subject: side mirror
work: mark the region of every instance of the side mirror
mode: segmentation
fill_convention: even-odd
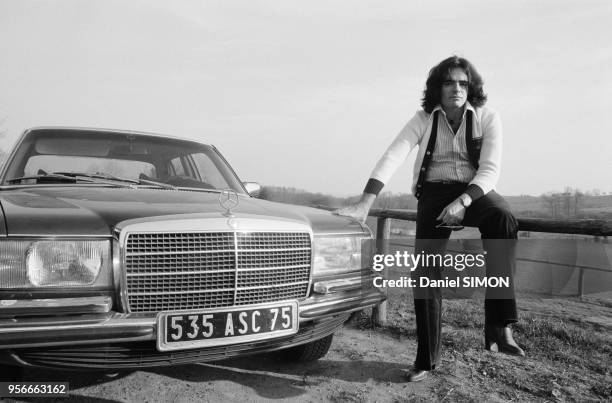
[[[261,186],[259,183],[253,182],[243,182],[243,184],[245,188],[249,195],[256,198],[259,197],[261,190]]]

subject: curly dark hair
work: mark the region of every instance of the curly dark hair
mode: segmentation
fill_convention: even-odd
[[[464,70],[468,78],[469,83],[467,99],[473,107],[478,107],[483,106],[487,100],[487,96],[484,92],[482,78],[473,65],[467,59],[454,55],[442,61],[430,70],[425,89],[423,93],[422,106],[427,113],[431,113],[436,106],[440,104],[442,84],[444,80],[448,79],[450,72],[453,68],[460,68]]]

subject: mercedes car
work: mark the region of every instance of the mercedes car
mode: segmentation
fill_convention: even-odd
[[[235,356],[283,350],[283,356],[295,361],[315,360],[327,354],[334,332],[344,324],[350,313],[384,301],[384,294],[372,285],[371,254],[372,235],[368,228],[357,221],[315,208],[277,203],[258,198],[259,184],[242,181],[215,147],[197,141],[141,132],[61,127],[40,127],[26,130],[9,153],[0,174],[0,365],[100,369],[140,368],[219,360]]]

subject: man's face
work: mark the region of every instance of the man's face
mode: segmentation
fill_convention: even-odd
[[[463,69],[459,68],[453,68],[450,72],[447,78],[443,81],[442,86],[441,103],[444,109],[450,109],[461,108],[467,102],[468,88],[468,84],[469,84],[467,75]]]

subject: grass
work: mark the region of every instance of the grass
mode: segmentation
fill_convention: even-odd
[[[610,362],[612,355],[611,338],[608,330],[592,326],[564,321],[557,317],[549,318],[544,318],[533,315],[528,315],[515,328],[517,332],[523,335],[528,349],[535,352],[538,357],[557,362],[562,362],[582,369],[586,369],[602,375],[610,374]]]
[[[515,338],[528,354],[525,359],[484,351],[482,300],[443,300],[443,327],[441,363],[433,391],[439,400],[462,401],[477,401],[486,396],[497,396],[502,400],[547,400],[592,401],[612,399],[612,343],[611,328],[607,325],[583,321],[581,315],[608,316],[612,314],[609,301],[596,301],[582,302],[577,299],[539,299],[522,296],[517,299],[519,311],[519,322],[513,326]],[[390,291],[387,318],[389,323],[384,327],[375,326],[366,313],[356,316],[352,323],[356,326],[411,339],[416,343],[416,333],[412,297],[410,291]],[[453,375],[462,368],[467,368],[459,381]]]

